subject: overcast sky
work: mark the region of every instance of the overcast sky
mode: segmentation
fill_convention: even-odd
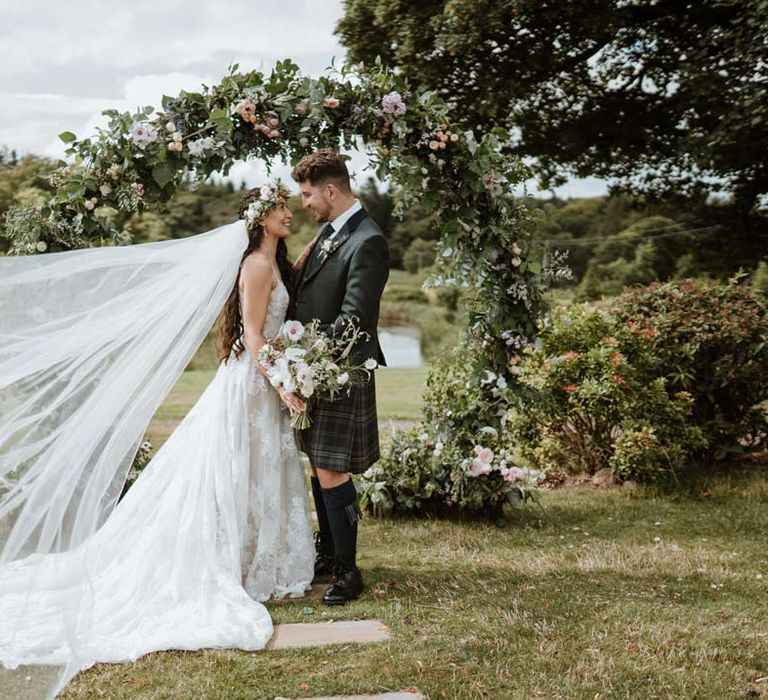
[[[198,90],[202,84],[217,84],[230,63],[239,63],[243,70],[258,68],[268,70],[278,59],[292,58],[307,75],[319,76],[335,57],[343,60],[345,53],[332,31],[342,12],[342,0],[207,0],[92,0],[0,0],[0,143],[19,152],[61,157],[65,148],[56,136],[67,129],[84,138],[100,122],[102,109],[130,110],[143,105],[159,105],[162,94],[176,95],[181,89]],[[595,179],[573,181],[556,190],[561,197],[594,196],[606,192],[605,182]],[[232,171],[232,178],[254,184],[264,176],[259,163],[240,163]],[[355,158],[352,163],[359,183],[366,178],[364,158]]]

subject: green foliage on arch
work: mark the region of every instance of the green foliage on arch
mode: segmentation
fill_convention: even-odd
[[[246,159],[295,161],[322,146],[364,148],[379,178],[393,184],[397,199],[397,214],[416,204],[433,217],[440,234],[437,245],[438,275],[431,281],[433,285],[465,286],[477,290],[466,343],[485,343],[471,351],[472,363],[458,357],[459,372],[472,377],[461,380],[487,398],[481,421],[499,423],[497,433],[501,435],[504,412],[499,393],[502,382],[482,383],[483,371],[503,379],[505,393],[517,386],[506,338],[534,336],[547,276],[559,275],[559,266],[534,239],[535,222],[528,207],[512,190],[530,175],[522,162],[503,153],[510,137],[502,128],[480,135],[458,127],[446,103],[433,91],[412,89],[406,78],[378,64],[369,70],[342,67],[316,79],[301,75],[297,66],[288,60],[277,63],[269,75],[256,71],[241,73],[235,65],[218,85],[163,98],[160,111],[148,106],[133,113],[105,112],[109,123],[92,137],[80,139],[68,131],[59,136],[68,144],[69,162],[61,161],[52,177],[53,193],[44,207],[13,208],[6,217],[5,235],[12,241],[12,253],[22,254],[124,242],[120,227],[133,212],[154,208],[171,199],[184,178],[204,179],[215,173],[227,173],[235,162]],[[430,417],[429,422],[440,427],[442,438],[473,445],[474,427]],[[442,386],[442,379],[436,378],[433,386]]]
[[[529,176],[521,161],[503,156],[500,148],[509,138],[501,128],[481,136],[454,128],[448,107],[433,91],[413,92],[406,79],[381,66],[365,72],[345,67],[316,79],[301,75],[297,66],[288,60],[277,63],[269,75],[256,71],[241,73],[235,65],[218,85],[163,98],[160,111],[148,106],[134,113],[104,112],[110,121],[93,136],[78,140],[70,131],[59,135],[68,145],[69,162],[61,161],[52,177],[53,195],[42,208],[15,208],[6,219],[6,232],[15,254],[62,250],[121,240],[121,225],[132,212],[150,209],[172,198],[184,178],[204,179],[215,173],[227,173],[235,162],[246,159],[294,161],[320,147],[360,147],[366,151],[379,178],[396,186],[399,213],[417,203],[436,218],[440,231],[439,258],[446,282],[479,286],[495,307],[503,303],[510,285],[527,287],[526,317],[535,305],[542,269],[541,250],[536,250],[532,237],[533,223],[525,206],[512,196],[512,188]]]

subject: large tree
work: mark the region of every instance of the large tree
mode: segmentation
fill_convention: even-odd
[[[512,126],[514,151],[536,159],[539,176],[545,185],[560,185],[569,175],[617,178],[625,188],[657,194],[707,192],[725,188],[733,194],[741,214],[747,214],[768,190],[768,0],[472,0],[345,0],[345,13],[336,29],[352,60],[372,64],[378,55],[386,63],[398,67],[412,80],[439,90],[467,126],[486,130],[494,125]]]

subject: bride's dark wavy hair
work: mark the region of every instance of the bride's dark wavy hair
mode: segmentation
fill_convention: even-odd
[[[226,362],[233,353],[237,359],[245,349],[242,341],[243,329],[243,322],[240,307],[239,274],[235,284],[224,306],[218,320],[217,349],[217,355],[220,362]],[[288,250],[284,239],[280,239],[277,244],[276,259],[282,280],[290,295],[290,304],[293,305],[294,293],[294,281],[295,275],[293,267],[288,258]],[[259,222],[255,222],[248,230],[249,241],[247,248],[242,256],[241,265],[250,254],[259,249],[265,236],[265,229]],[[249,206],[253,202],[260,199],[260,188],[250,189],[242,198],[239,210],[239,216],[244,219]]]

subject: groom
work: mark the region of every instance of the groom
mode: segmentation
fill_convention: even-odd
[[[332,149],[323,149],[305,157],[293,168],[292,175],[299,185],[303,206],[312,211],[317,222],[323,224],[298,272],[295,318],[304,324],[318,318],[326,332],[340,334],[351,319],[369,336],[357,344],[350,355],[359,364],[372,357],[381,365],[385,365],[377,334],[380,299],[389,274],[389,254],[387,242],[378,226],[368,215],[351,191],[349,174],[342,158]],[[324,594],[323,602],[328,605],[341,605],[358,597],[364,586],[356,563],[357,523],[361,515],[357,502],[357,493],[350,474],[360,474],[380,458],[374,377],[372,373],[367,385],[352,387],[351,394],[332,403],[319,401],[310,407],[311,426],[298,432],[299,444],[308,457],[312,468],[312,489],[319,526],[316,542],[315,580],[332,575],[332,584]]]

